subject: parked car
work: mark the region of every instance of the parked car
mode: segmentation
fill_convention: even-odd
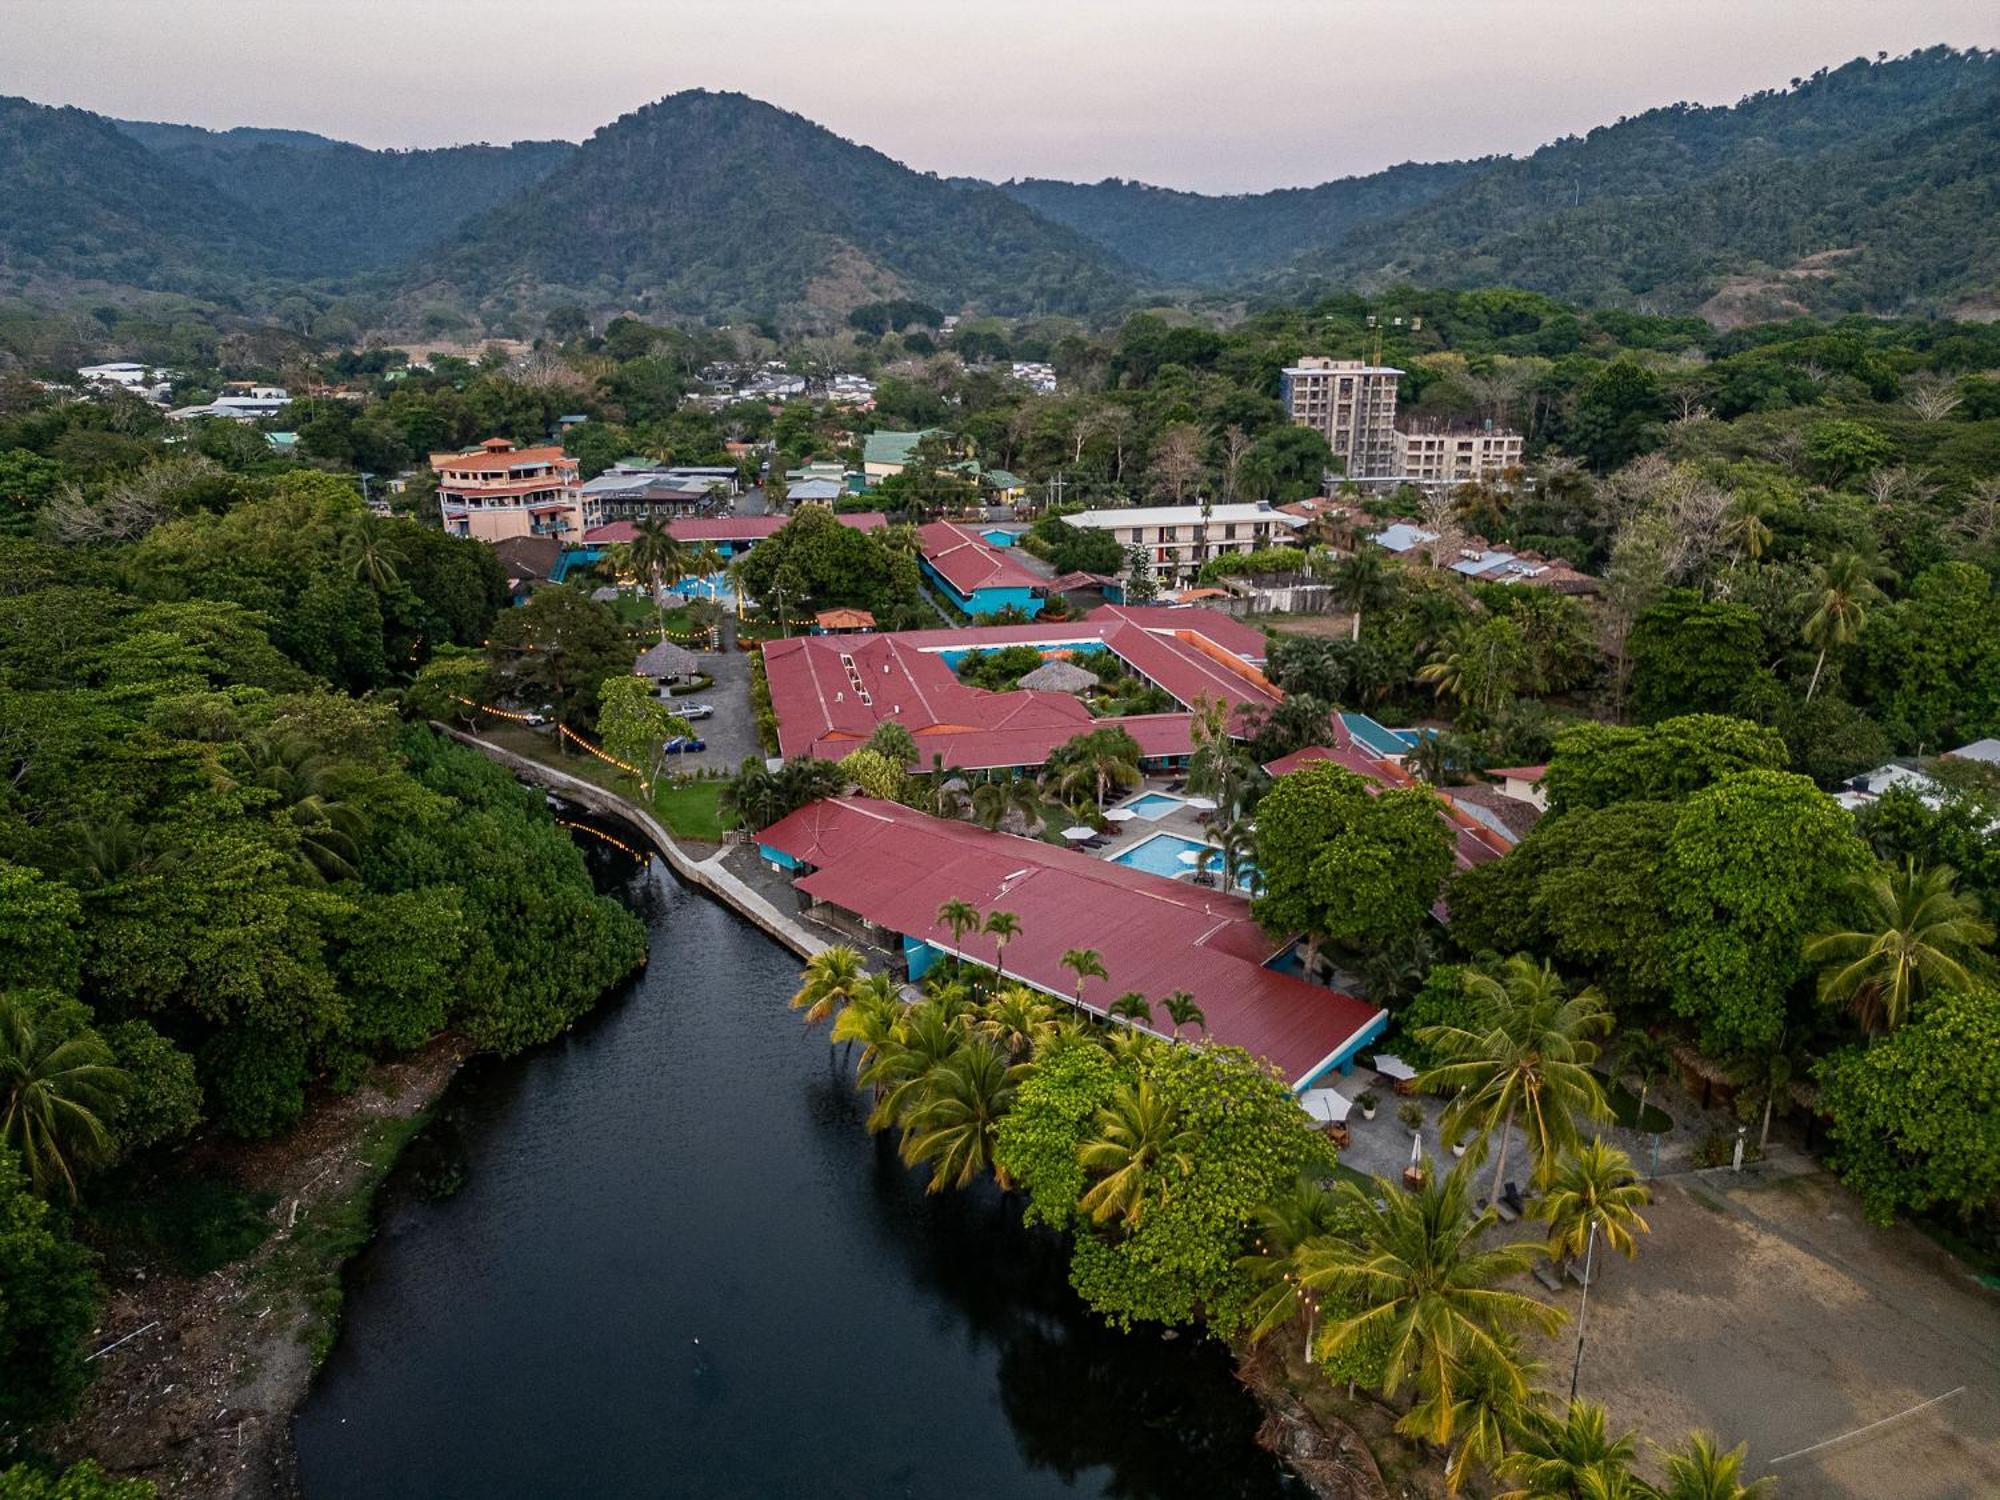
[[[679,706],[673,710],[680,716],[690,721],[704,720],[713,717],[715,710],[713,704],[703,703],[693,703]]]
[[[665,753],[670,755],[701,752],[706,750],[705,740],[683,736],[676,736],[666,741],[664,748]]]

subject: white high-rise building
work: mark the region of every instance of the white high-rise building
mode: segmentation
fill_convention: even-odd
[[[1399,466],[1395,424],[1400,369],[1357,361],[1314,356],[1282,371],[1281,397],[1294,423],[1314,428],[1324,436],[1347,476],[1359,479],[1393,476]]]

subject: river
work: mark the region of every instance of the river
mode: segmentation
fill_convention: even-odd
[[[595,874],[649,922],[652,960],[645,974],[557,1043],[522,1058],[477,1063],[460,1075],[385,1191],[379,1238],[352,1266],[342,1335],[295,1427],[303,1484],[309,1500],[602,1496],[771,1497],[1278,1497],[1304,1493],[1252,1440],[1260,1416],[1217,1343],[1107,1331],[1068,1290],[1060,1241],[1020,1227],[1017,1210],[992,1189],[928,1196],[888,1143],[868,1136],[845,1062],[782,1005],[796,981],[798,960],[731,911],[595,841],[585,841]]]

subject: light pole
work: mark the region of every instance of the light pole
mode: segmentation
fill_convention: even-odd
[[[1573,1403],[1577,1396],[1581,1365],[1584,1353],[1588,1298],[1593,1274],[1594,1248],[1598,1230],[1598,1220],[1594,1217],[1590,1222],[1587,1243],[1582,1295],[1579,1311],[1577,1345],[1573,1365],[1569,1399]]]

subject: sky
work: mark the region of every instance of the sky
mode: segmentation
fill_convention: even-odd
[[[1719,104],[1850,58],[1935,44],[2000,47],[2000,5],[1991,0],[0,0],[0,92],[132,118],[302,128],[377,147],[583,137],[620,114],[665,94],[696,87],[742,91],[786,107],[920,169],[985,177],[1129,178],[1214,193],[1306,185],[1403,162],[1520,151],[1677,99]]]

